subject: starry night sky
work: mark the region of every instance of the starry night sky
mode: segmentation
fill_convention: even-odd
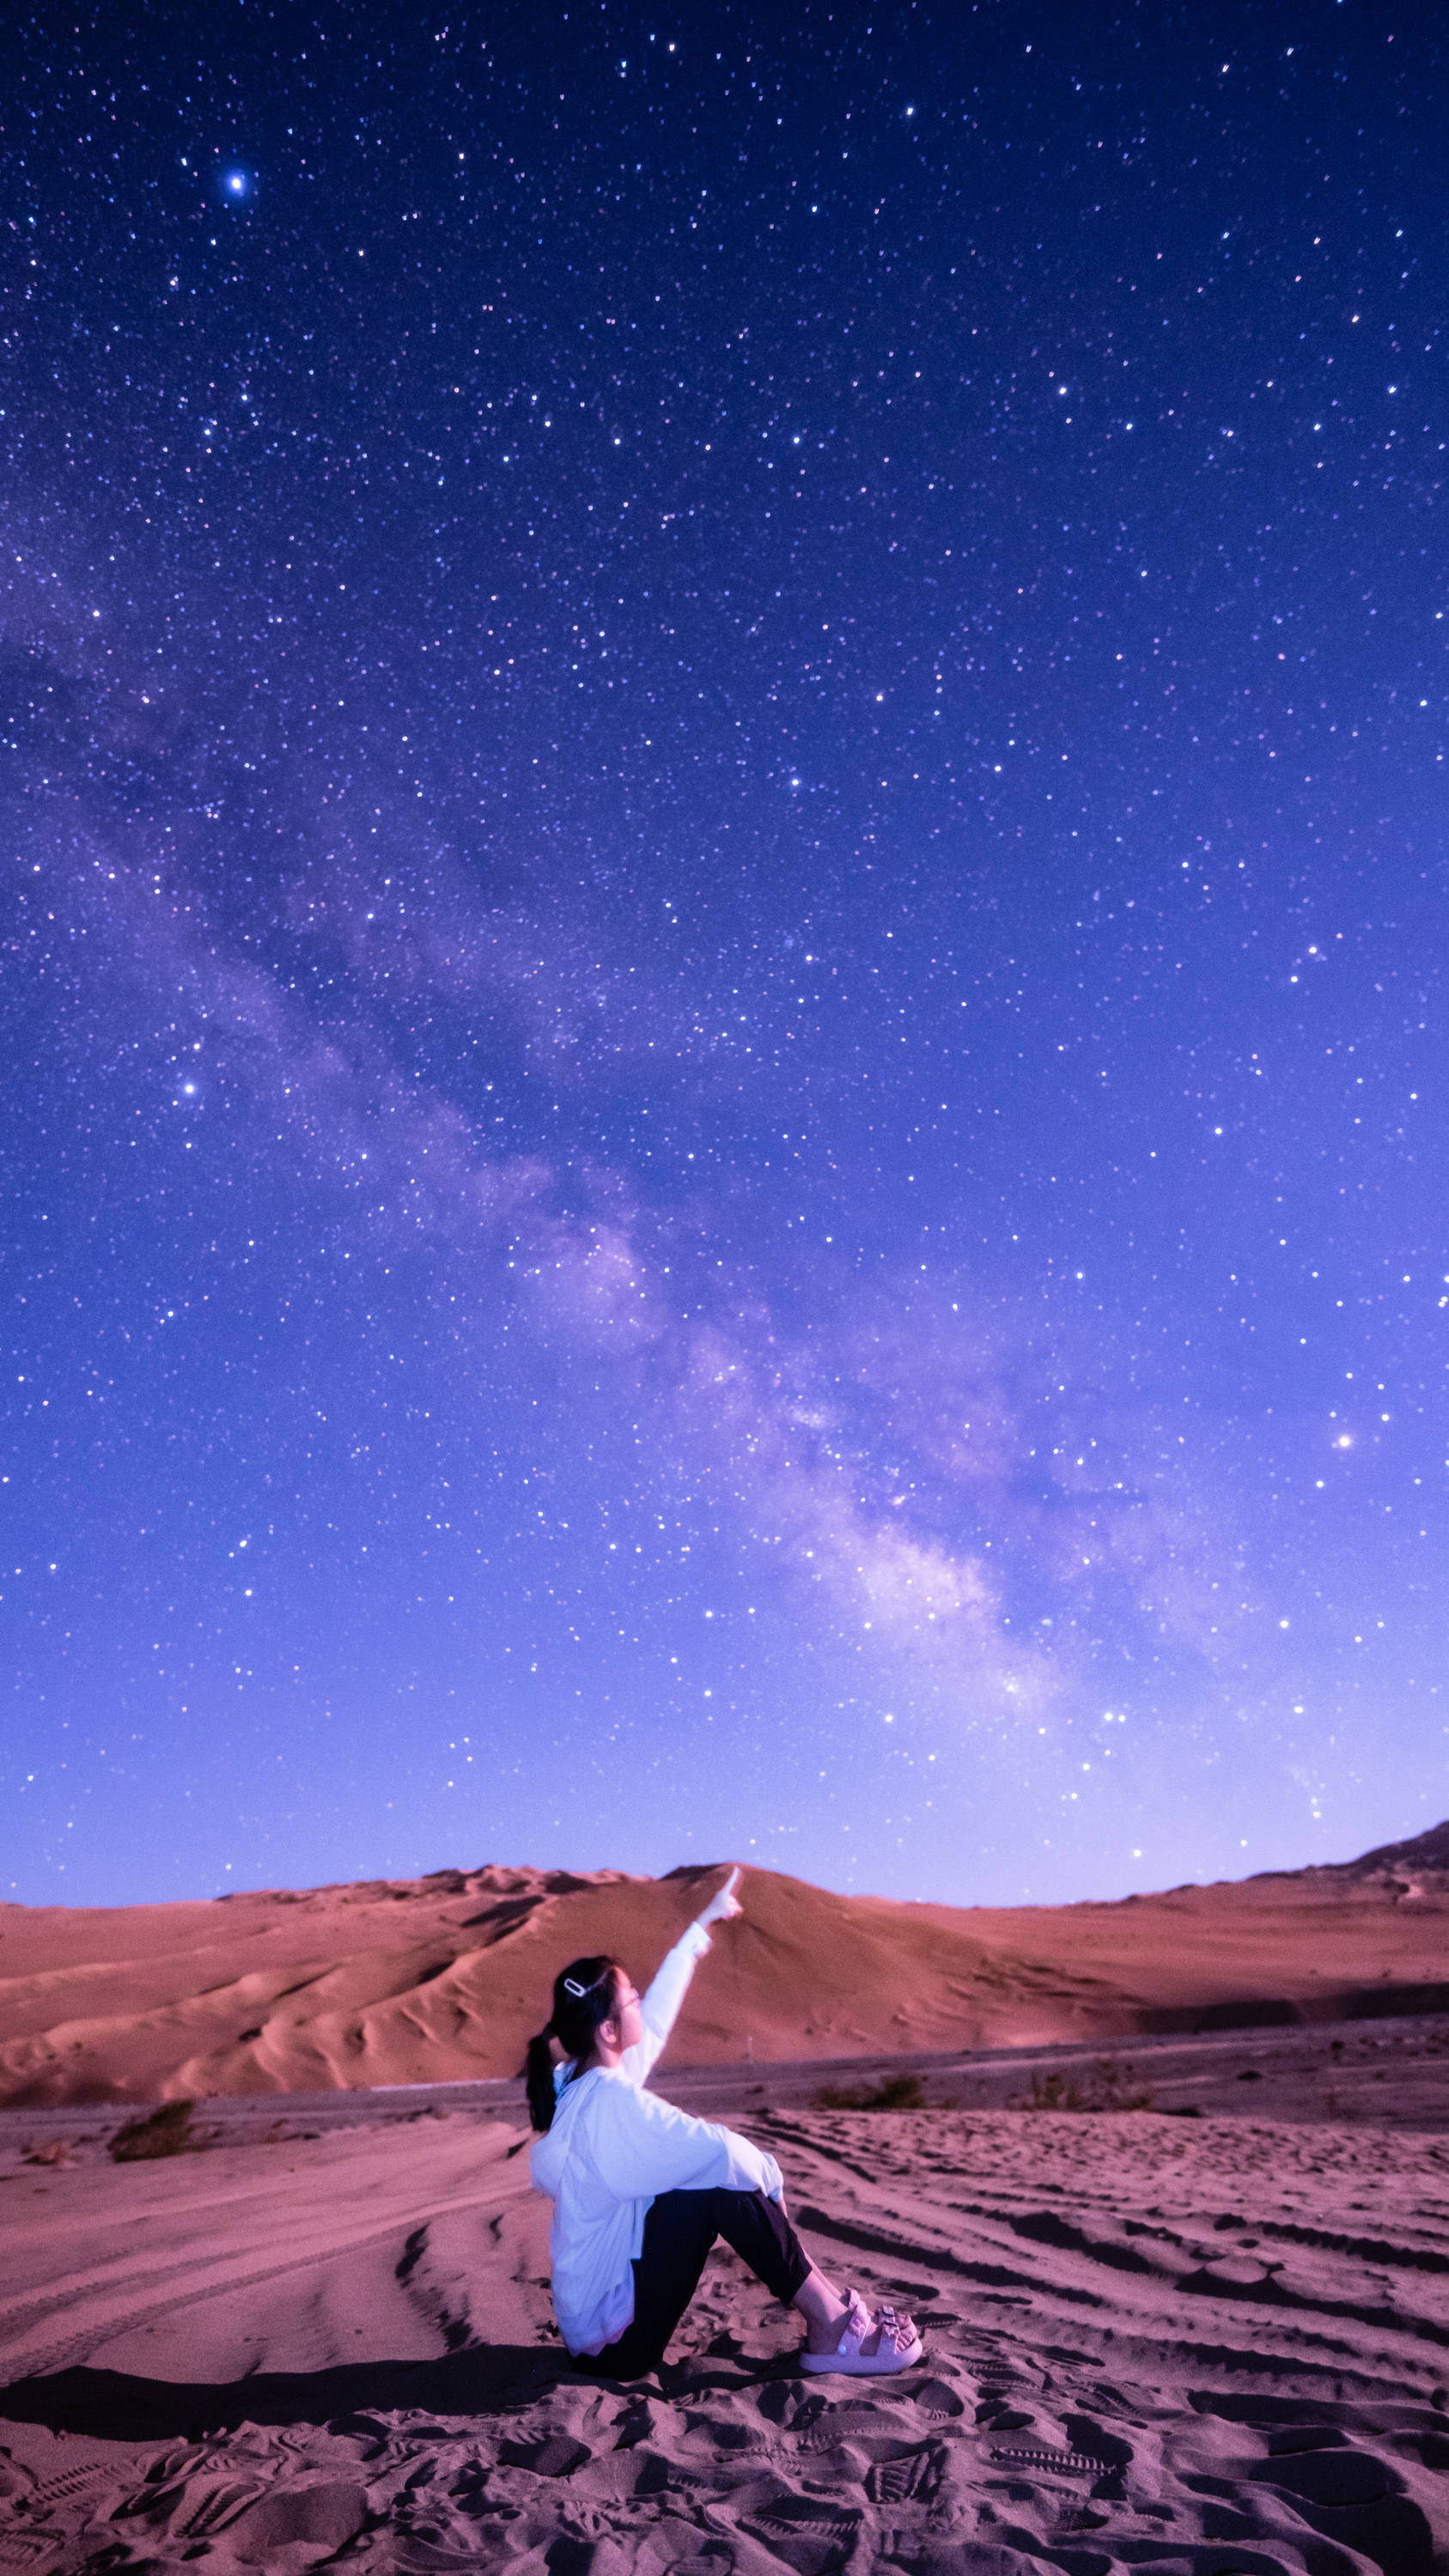
[[[1351,1854],[1448,1808],[1444,893],[1447,55],[1438,13],[1365,5],[804,9],[210,6],[40,11],[10,39],[4,131],[5,1426],[1,1893],[107,1903],[506,1860],[655,1870],[728,1852],[842,1888],[967,1902],[1096,1895]]]

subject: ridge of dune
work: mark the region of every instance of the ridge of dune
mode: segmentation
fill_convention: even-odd
[[[552,1977],[572,1955],[612,1952],[642,1981],[718,1880],[717,1867],[687,1866],[660,1878],[491,1865],[405,1880],[240,1892],[216,1899],[114,1908],[0,1906],[0,2103],[35,2105],[302,2091],[512,2075],[546,2011]],[[1374,2006],[1449,2004],[1445,1967],[1449,1888],[1449,1823],[1349,1862],[1098,1903],[974,1909],[834,1894],[771,1870],[746,1870],[744,1910],[690,1994],[671,2047],[675,2063],[704,2065],[1039,2044],[1256,2019],[1289,2021]]]
[[[1338,1865],[1357,1875],[1380,1871],[1427,1869],[1449,1872],[1449,1818],[1415,1837],[1371,1850],[1351,1863]]]

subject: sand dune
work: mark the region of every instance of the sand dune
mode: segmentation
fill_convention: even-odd
[[[1093,2576],[1430,2576],[1449,2523],[1449,2141],[1244,2120],[951,2114],[766,2116],[758,2126],[784,2165],[794,2215],[822,2260],[866,2290],[906,2291],[927,2326],[925,2362],[889,2387],[805,2380],[793,2368],[797,2328],[728,2257],[717,2259],[658,2379],[631,2389],[576,2382],[561,2361],[545,2290],[547,2208],[528,2192],[521,2131],[472,2115],[115,2168],[96,2148],[54,2171],[0,2155],[0,2566],[56,2576],[128,2569],[299,2570],[339,2560],[392,2571],[512,2567],[532,2576],[854,2576],[884,2566],[908,2576]]]
[[[870,2295],[903,2294],[926,2324],[925,2361],[888,2386],[802,2378],[798,2323],[721,2254],[658,2376],[633,2388],[578,2382],[560,2349],[548,2301],[547,2205],[531,2193],[515,2089],[367,2098],[362,2081],[510,2068],[554,1967],[574,1949],[612,1947],[647,1970],[713,1874],[573,1880],[515,1871],[111,1914],[4,1912],[9,2084],[36,2108],[0,2115],[0,2566],[60,2576],[365,2565],[383,2572],[517,2567],[521,2576],[1128,2576],[1449,2576],[1449,2138],[1401,2124],[1444,2119],[1442,2022],[1367,2020],[1368,2006],[1440,1994],[1449,1831],[1356,1864],[1119,1904],[991,1914],[844,1900],[760,1872],[700,1977],[659,2085],[767,2141],[784,2166],[793,2214],[823,2264]],[[189,2151],[159,2162],[111,2162],[115,2121],[71,2104],[206,2090]],[[822,2110],[821,2058],[847,2056],[872,2077],[936,2043],[926,2112]],[[962,2060],[982,2037],[1057,2047],[1050,2058]],[[1058,2111],[998,2105],[1107,2099],[1152,2107]],[[1093,2036],[1137,2039],[1094,2065]],[[1256,2117],[1222,2115],[1250,2080]],[[278,2093],[300,2073],[318,2087],[307,2103]]]
[[[489,1867],[421,1878],[130,1909],[0,1908],[0,2101],[37,2104],[292,2091],[511,2075],[544,2011],[552,1974],[573,1954],[612,1950],[644,1977],[717,1880],[715,1871],[684,1869],[660,1880]],[[1368,2002],[1449,2005],[1449,1825],[1353,1863],[1103,1904],[970,1910],[837,1896],[766,1870],[745,1873],[746,1912],[693,1990],[672,2045],[675,2064],[720,2065],[750,2051],[759,2062],[1115,2037],[1226,2020],[1321,2018]]]

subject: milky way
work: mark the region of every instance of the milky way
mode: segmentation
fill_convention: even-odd
[[[5,1893],[78,1903],[514,1860],[649,1869],[731,1853],[838,1886],[959,1900],[1099,1894],[1346,1854],[1443,1813],[1446,1769],[1444,842],[1446,47],[1431,11],[1018,9],[640,12],[569,10],[40,13],[12,38],[7,119],[3,688],[7,1190]]]

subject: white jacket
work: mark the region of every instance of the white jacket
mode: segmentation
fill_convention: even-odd
[[[551,2235],[553,2301],[561,2333],[570,2352],[593,2355],[618,2338],[634,2318],[634,2282],[631,2266],[642,2247],[645,2217],[657,2194],[720,2187],[782,2197],[782,2175],[774,2158],[722,2126],[691,2117],[642,2088],[680,2009],[696,1962],[712,1945],[697,1922],[668,1953],[641,2003],[643,2035],[614,2068],[593,2067],[571,2080],[568,2065],[555,2071],[557,2103],[551,2128],[532,2148],[532,2184],[555,2201]]]

